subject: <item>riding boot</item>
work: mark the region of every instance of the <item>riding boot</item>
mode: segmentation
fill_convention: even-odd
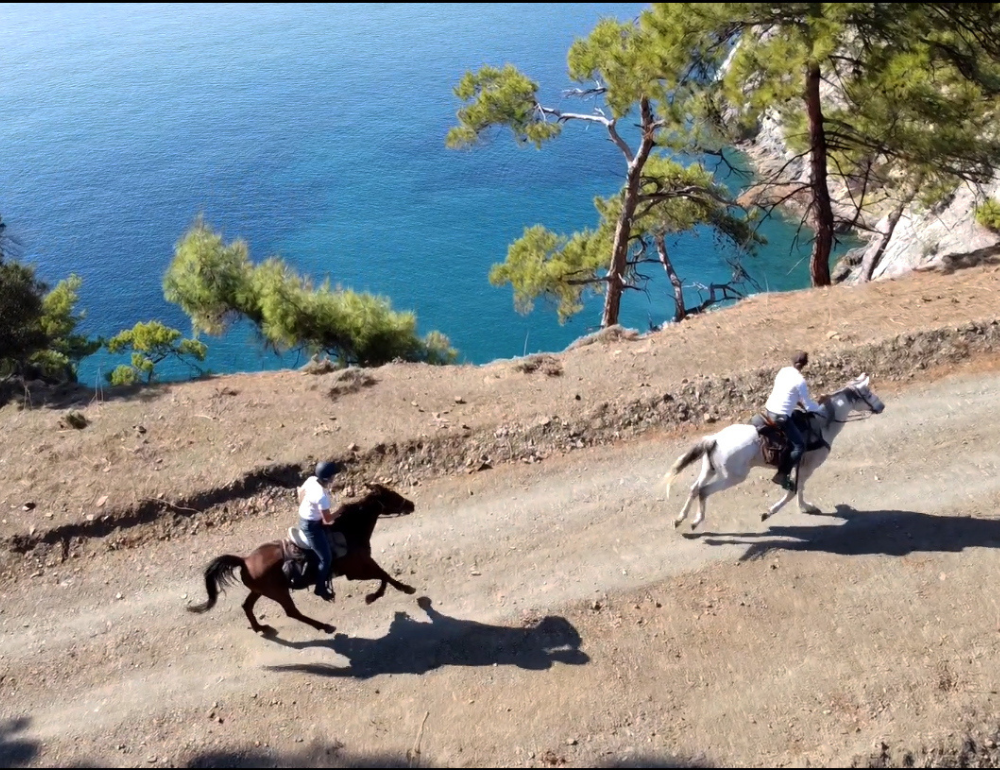
[[[791,470],[786,475],[786,479],[781,486],[790,492],[796,492],[797,490],[798,478],[801,466],[801,458],[798,463],[794,466],[795,475],[793,480]]]
[[[772,482],[786,489],[789,482],[790,475],[789,458],[787,450],[779,461],[777,471],[771,479]]]

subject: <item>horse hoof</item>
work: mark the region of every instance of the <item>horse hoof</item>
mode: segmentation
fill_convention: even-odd
[[[274,636],[277,632],[274,628],[268,625],[261,625],[257,632],[266,637]]]
[[[407,586],[403,588],[403,592],[408,595],[413,595],[416,591],[415,587]]]
[[[336,629],[336,627],[328,624],[323,627],[324,632],[329,634],[333,633]]]
[[[675,520],[675,521],[673,524],[673,525],[675,529],[679,527],[682,522],[680,521],[682,520]]]
[[[761,514],[761,521],[765,521],[769,518],[770,514],[769,512],[765,512]]]
[[[373,594],[365,596],[365,604],[369,605],[375,602],[379,597]]]

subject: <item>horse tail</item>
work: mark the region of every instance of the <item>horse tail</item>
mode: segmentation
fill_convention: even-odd
[[[234,583],[236,579],[233,573],[237,568],[245,568],[245,561],[241,557],[227,554],[215,558],[206,568],[204,574],[206,588],[208,599],[204,604],[186,607],[190,612],[203,613],[213,608],[216,604],[220,588],[224,590],[227,585]]]
[[[717,448],[717,441],[712,437],[705,437],[696,443],[684,454],[678,458],[668,471],[663,480],[667,485],[666,490],[667,498],[670,493],[670,488],[674,479],[680,472],[703,456],[709,455],[709,462],[711,463],[710,454]]]

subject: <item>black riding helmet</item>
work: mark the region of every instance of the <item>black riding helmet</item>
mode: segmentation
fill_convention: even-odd
[[[330,480],[339,470],[334,462],[326,461],[321,461],[316,466],[315,475],[319,481],[324,483]]]

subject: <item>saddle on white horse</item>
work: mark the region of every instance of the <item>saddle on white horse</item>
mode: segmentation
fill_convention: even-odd
[[[785,456],[792,450],[784,430],[771,419],[764,411],[751,417],[750,424],[757,428],[758,433],[762,440],[761,448],[764,459],[767,464],[776,467],[780,467]],[[829,446],[823,438],[822,433],[815,424],[815,415],[796,409],[792,414],[792,419],[801,432],[806,441],[806,451],[811,451]]]
[[[337,531],[332,531],[330,535],[331,548],[334,559],[342,558],[347,555],[348,551],[345,535]],[[313,550],[304,534],[298,527],[290,527],[288,530],[288,538],[295,546],[305,551],[311,551]]]

